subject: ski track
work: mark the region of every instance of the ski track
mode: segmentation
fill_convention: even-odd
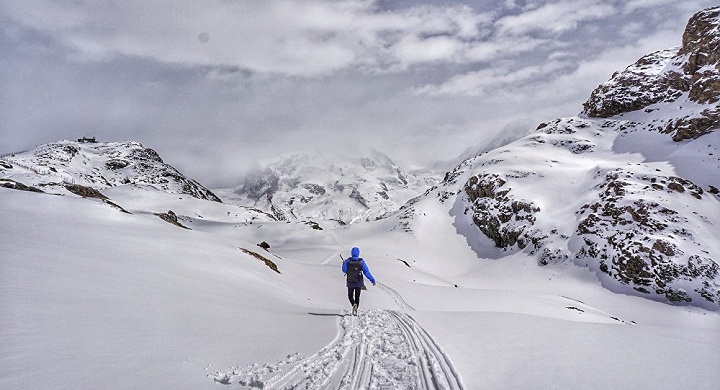
[[[408,314],[392,310],[370,310],[355,316],[344,314],[340,321],[338,334],[333,341],[316,354],[305,359],[285,373],[272,378],[265,384],[272,389],[338,389],[349,390],[372,389],[462,389],[461,382],[450,361],[427,332]]]
[[[397,291],[382,283],[377,283],[378,286],[390,296],[400,309],[411,311],[416,311],[413,307],[407,303]]]
[[[460,390],[464,388],[460,378],[449,359],[430,335],[408,314],[402,311],[374,309],[360,312],[358,316],[351,316],[348,310],[343,310],[338,323],[338,333],[332,341],[318,352],[304,359],[297,354],[291,355],[275,364],[255,364],[242,368],[233,367],[229,372],[217,372],[207,377],[226,385],[239,385],[243,388],[288,389],[334,389],[351,390],[374,389],[435,389]],[[398,292],[382,283],[378,285],[389,294],[401,309],[415,310],[404,301]]]

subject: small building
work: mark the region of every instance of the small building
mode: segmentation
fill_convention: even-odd
[[[94,137],[90,138],[88,137],[84,137],[79,139],[78,138],[78,142],[83,143],[97,143],[96,138]]]

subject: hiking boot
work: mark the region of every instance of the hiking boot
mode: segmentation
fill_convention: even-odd
[[[353,304],[352,309],[352,314],[355,316],[357,316],[357,312],[358,306],[357,304]]]

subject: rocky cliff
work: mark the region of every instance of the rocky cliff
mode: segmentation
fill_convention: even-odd
[[[668,118],[662,124],[661,132],[671,135],[675,141],[693,139],[720,128],[720,111],[717,104],[720,99],[720,13],[720,7],[713,7],[698,13],[691,18],[683,34],[681,47],[661,51],[644,56],[623,71],[614,74],[612,79],[598,87],[584,105],[584,113],[589,116],[603,118],[615,117],[625,113],[644,109],[650,111],[677,108],[683,109],[685,113]]]

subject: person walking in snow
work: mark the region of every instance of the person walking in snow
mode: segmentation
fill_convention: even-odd
[[[359,257],[360,251],[358,247],[353,247],[351,251],[351,257],[344,260],[342,266],[342,271],[347,277],[348,298],[352,306],[352,311],[353,315],[357,315],[357,311],[360,301],[360,295],[364,285],[363,273],[374,286],[376,285],[376,280],[372,275],[367,265],[363,259]]]

